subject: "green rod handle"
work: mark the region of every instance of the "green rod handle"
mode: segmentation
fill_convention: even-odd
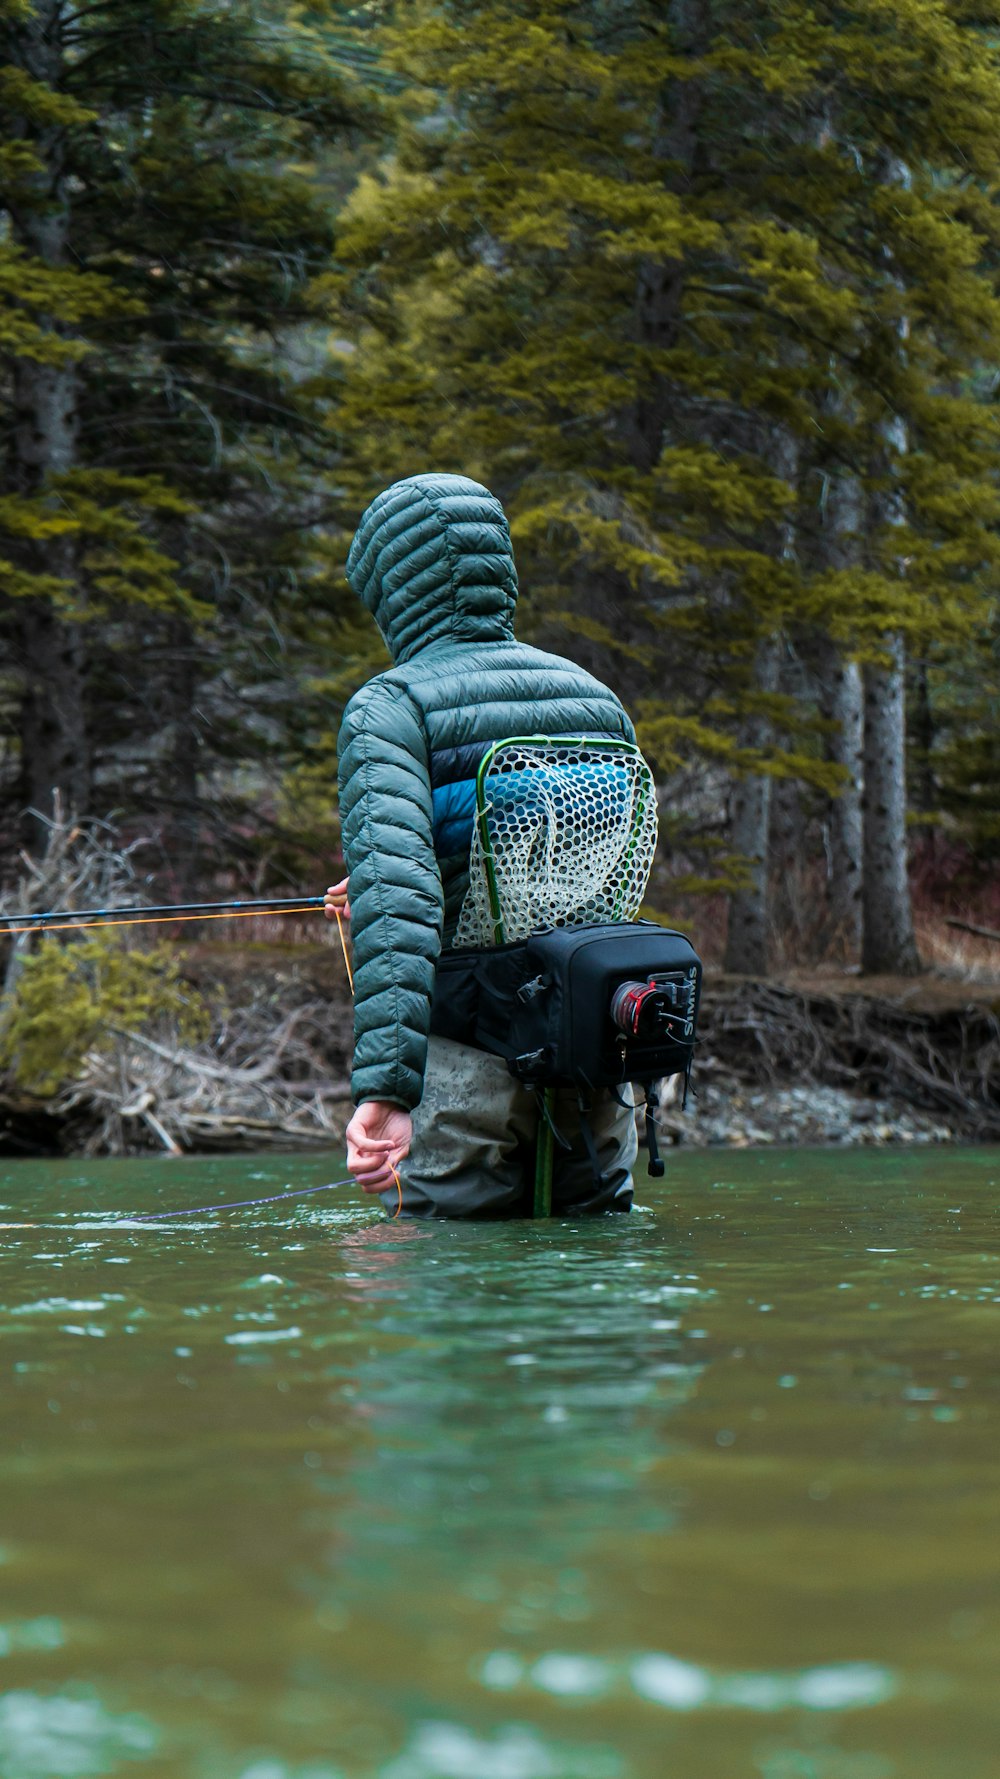
[[[554,1136],[549,1120],[553,1114],[555,1101],[554,1089],[546,1089],[544,1095],[544,1102],[548,1117],[543,1116],[540,1120],[536,1144],[536,1157],[533,1214],[535,1218],[551,1217],[552,1211],[552,1193],[554,1162]]]

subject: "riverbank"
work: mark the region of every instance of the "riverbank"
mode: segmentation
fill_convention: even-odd
[[[913,979],[788,972],[761,982],[711,971],[706,979],[692,1096],[682,1111],[674,1082],[666,1088],[660,1115],[664,1139],[677,1145],[742,1147],[787,1144],[882,1145],[1000,1140],[1000,986],[929,973]],[[172,1052],[140,1035],[122,1035],[114,1055],[91,1059],[88,1073],[51,1103],[0,1095],[0,1153],[133,1153],[168,1148],[195,1153],[339,1147],[350,1110],[351,1005],[339,946],[326,935],[317,942],[235,944],[196,942],[181,951],[183,978],[215,1013],[215,1029],[205,1044]]]
[[[741,1147],[777,1144],[860,1144],[965,1142],[1000,1140],[1000,983],[965,982],[939,972],[909,978],[795,971],[760,981],[710,970],[703,995],[696,1070],[686,1110],[679,1106],[679,1081],[668,1084],[659,1116],[665,1138],[679,1145]],[[260,949],[252,956],[225,946],[192,947],[187,967],[194,981],[208,993],[221,983],[232,1002],[269,998],[279,1007],[319,994],[329,1009],[329,1047],[336,1071],[344,1081],[349,1076],[351,1012],[339,949],[328,946]]]
[[[763,981],[712,973],[706,982],[696,1078],[697,1098],[682,1115],[671,1090],[661,1115],[666,1134],[678,1142],[699,1145],[936,1143],[997,1140],[1000,1135],[1000,984],[965,982],[931,971],[916,978],[854,976],[797,971]]]

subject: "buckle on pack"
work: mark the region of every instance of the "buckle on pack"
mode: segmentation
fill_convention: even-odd
[[[517,1078],[528,1080],[537,1076],[547,1062],[548,1054],[546,1047],[542,1047],[532,1051],[524,1053],[512,1059],[509,1066]]]
[[[517,998],[523,1004],[528,1004],[547,989],[551,984],[551,976],[541,973],[534,978],[520,986],[517,991]]]

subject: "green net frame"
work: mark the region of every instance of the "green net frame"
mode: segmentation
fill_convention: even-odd
[[[479,947],[509,943],[555,926],[586,926],[633,920],[645,895],[657,839],[657,798],[650,769],[633,742],[595,737],[535,736],[507,738],[492,745],[482,760],[476,777],[476,818],[470,858],[470,885],[459,918],[454,945]],[[550,1215],[554,1153],[552,1111],[555,1093],[546,1090],[536,1152],[534,1215]]]

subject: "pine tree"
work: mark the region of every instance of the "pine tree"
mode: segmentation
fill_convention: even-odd
[[[48,809],[54,786],[81,812],[101,802],[164,812],[176,841],[195,847],[214,762],[263,756],[274,743],[284,617],[326,573],[311,540],[330,499],[320,479],[330,453],[310,378],[315,316],[308,283],[331,251],[333,199],[310,158],[355,133],[369,102],[327,49],[321,29],[340,9],[183,0],[0,0],[0,199],[10,227],[0,253],[0,326],[10,407],[0,511],[0,619],[17,675],[6,717],[16,739],[17,782],[6,782],[8,804]]]
[[[858,853],[857,696],[836,711],[835,678],[856,691],[858,658],[873,685],[902,639],[959,638],[977,623],[996,552],[996,437],[991,415],[962,385],[970,366],[1000,345],[1000,315],[992,278],[1000,73],[981,13],[973,24],[935,0],[756,7],[581,3],[466,4],[398,8],[383,50],[406,83],[390,159],[354,194],[328,289],[340,333],[352,341],[339,366],[339,435],[364,439],[344,473],[358,504],[390,476],[427,462],[483,476],[510,502],[535,634],[617,678],[641,708],[643,739],[665,778],[701,754],[706,787],[720,771],[746,785],[777,770],[847,794],[843,860]],[[826,649],[828,688],[809,705],[770,688],[767,639],[783,636],[798,650]],[[824,539],[822,490],[833,483],[853,507]],[[878,822],[899,799],[869,798],[869,863],[886,850]],[[823,760],[824,728],[844,724],[831,761]],[[911,170],[905,189],[883,172],[900,160]],[[755,794],[754,832],[762,833],[766,797]],[[856,883],[841,898],[845,916],[858,906]]]

